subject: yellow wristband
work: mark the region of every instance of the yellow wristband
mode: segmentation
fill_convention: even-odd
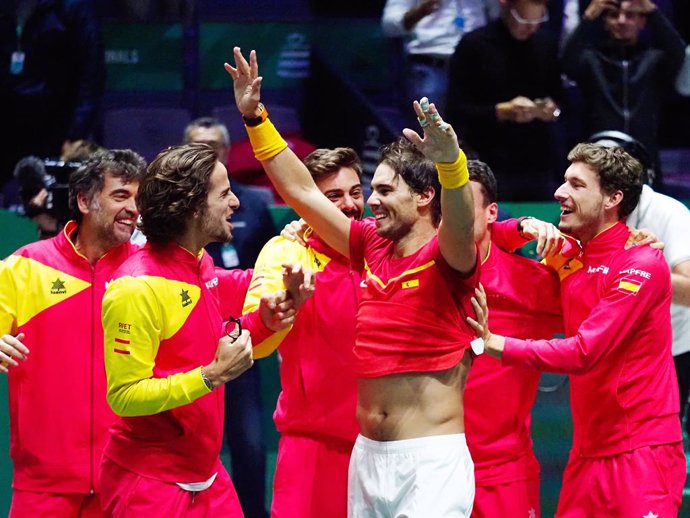
[[[459,150],[459,155],[455,162],[451,163],[435,163],[438,172],[439,182],[444,189],[456,189],[465,185],[469,180],[469,173],[467,165],[467,160],[466,156],[462,150]]]
[[[271,121],[268,119],[263,122],[255,126],[245,126],[256,158],[260,161],[267,160],[278,154],[288,146],[287,142],[283,139]]]

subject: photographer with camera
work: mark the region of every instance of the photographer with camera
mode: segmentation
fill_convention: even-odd
[[[662,100],[672,91],[674,81],[683,63],[685,52],[685,43],[671,23],[651,0],[592,0],[585,11],[583,19],[564,46],[561,61],[563,71],[579,86],[585,101],[586,132],[590,134],[607,130],[616,130],[624,132],[641,142],[649,152],[657,176],[654,187],[658,189],[661,185],[657,139]],[[650,38],[641,38],[640,34],[646,26]]]
[[[40,240],[55,236],[64,226],[70,218],[68,197],[69,185],[69,176],[94,154],[107,150],[93,141],[81,140],[72,143],[68,146],[63,147],[63,155],[58,159],[40,159],[34,156],[23,157],[16,165],[14,171],[13,191],[10,195],[10,203],[15,206],[19,205],[23,213],[37,224]]]

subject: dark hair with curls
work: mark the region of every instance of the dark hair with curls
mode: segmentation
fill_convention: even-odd
[[[141,181],[145,173],[146,167],[146,161],[137,153],[129,149],[116,150],[103,150],[97,151],[75,171],[70,174],[69,181],[69,202],[70,216],[80,223],[83,218],[83,214],[79,209],[77,199],[78,193],[84,193],[90,203],[103,189],[106,174],[121,179],[125,184],[134,181]]]
[[[150,164],[140,186],[136,200],[141,218],[140,228],[152,244],[164,244],[182,235],[186,230],[190,220],[196,211],[203,211],[206,207],[209,184],[217,159],[214,151],[208,144],[192,143],[168,148],[160,153]]]
[[[431,204],[432,223],[436,228],[441,222],[441,203],[440,198],[441,188],[434,162],[430,160],[409,141],[405,137],[400,137],[393,142],[380,148],[381,156],[379,162],[387,165],[392,168],[396,176],[400,176],[414,193],[422,194],[429,189],[433,190],[434,194]]]
[[[643,168],[640,162],[620,147],[609,147],[597,144],[579,143],[569,153],[567,158],[572,163],[583,163],[595,170],[598,174],[601,190],[609,196],[619,190],[623,193],[623,199],[619,205],[619,219],[625,219],[634,209],[637,205],[642,191],[642,178]]]
[[[313,179],[316,180],[321,177],[337,172],[342,168],[351,168],[356,172],[358,177],[361,177],[362,171],[362,167],[360,159],[354,149],[347,147],[338,147],[333,149],[323,148],[317,149],[307,155],[303,160]]]

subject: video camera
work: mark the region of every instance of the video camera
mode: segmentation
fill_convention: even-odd
[[[14,175],[19,185],[19,192],[24,208],[25,214],[29,217],[34,217],[45,213],[56,219],[60,228],[70,219],[69,202],[69,177],[71,173],[81,166],[81,162],[66,161],[58,159],[40,159],[31,155],[20,160],[15,167]],[[44,188],[48,193],[44,199],[35,199]]]

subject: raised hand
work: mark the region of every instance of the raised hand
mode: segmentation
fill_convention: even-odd
[[[315,277],[313,271],[307,268],[303,268],[301,264],[283,264],[283,281],[287,291],[294,304],[295,311],[297,311],[305,301],[313,295],[315,287]]]
[[[243,116],[247,118],[254,118],[260,115],[261,111],[260,106],[260,93],[262,78],[258,73],[258,64],[255,50],[251,50],[248,63],[239,47],[234,47],[233,52],[235,67],[227,63],[224,63],[224,68],[232,78],[235,98],[238,109]]]
[[[457,160],[460,152],[456,133],[450,125],[443,121],[434,104],[425,97],[418,101],[414,101],[413,106],[424,135],[423,139],[416,131],[406,128],[403,131],[404,136],[409,140],[429,159],[435,162],[446,163],[452,163]]]

